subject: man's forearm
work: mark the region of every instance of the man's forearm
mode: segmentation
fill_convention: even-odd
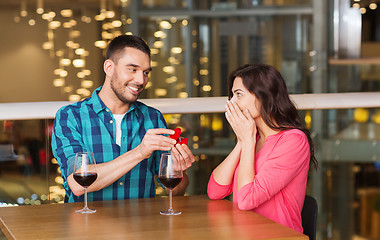
[[[93,184],[88,187],[87,191],[92,192],[97,191],[104,188],[108,186],[116,181],[128,172],[140,162],[144,159],[138,154],[138,150],[136,148],[128,152],[109,162],[97,164],[97,171],[96,169],[98,175],[97,179]],[[84,194],[84,188],[76,182],[73,178],[72,173],[68,178],[68,183],[71,189],[76,196],[80,196],[80,195]]]

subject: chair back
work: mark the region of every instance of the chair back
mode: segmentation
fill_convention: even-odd
[[[316,238],[317,217],[318,210],[318,206],[316,200],[311,196],[306,195],[303,207],[301,214],[302,221],[303,233],[308,236],[310,240],[315,240]]]
[[[0,144],[0,161],[8,161],[17,160],[17,155],[15,154],[13,144]]]

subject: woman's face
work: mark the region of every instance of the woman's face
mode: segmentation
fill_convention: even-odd
[[[259,117],[261,116],[260,111],[261,107],[261,103],[260,102],[255,95],[249,92],[243,84],[243,82],[241,78],[240,77],[236,77],[233,83],[232,92],[233,96],[230,100],[236,103],[239,107],[241,111],[248,109],[250,113],[254,119]]]

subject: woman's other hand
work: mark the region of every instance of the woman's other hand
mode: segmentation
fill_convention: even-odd
[[[248,109],[246,109],[242,111],[237,104],[232,101],[227,101],[226,106],[225,104],[226,110],[226,111],[225,115],[227,120],[231,126],[237,137],[238,141],[243,142],[252,141],[250,142],[255,142],[256,140],[256,136],[257,130],[255,121],[252,117]]]

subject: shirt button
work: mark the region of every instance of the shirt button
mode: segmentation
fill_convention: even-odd
[[[121,187],[123,184],[123,182],[120,182]]]
[[[110,120],[111,125],[113,122],[113,120]]]
[[[109,112],[109,109],[106,109],[106,112]]]

